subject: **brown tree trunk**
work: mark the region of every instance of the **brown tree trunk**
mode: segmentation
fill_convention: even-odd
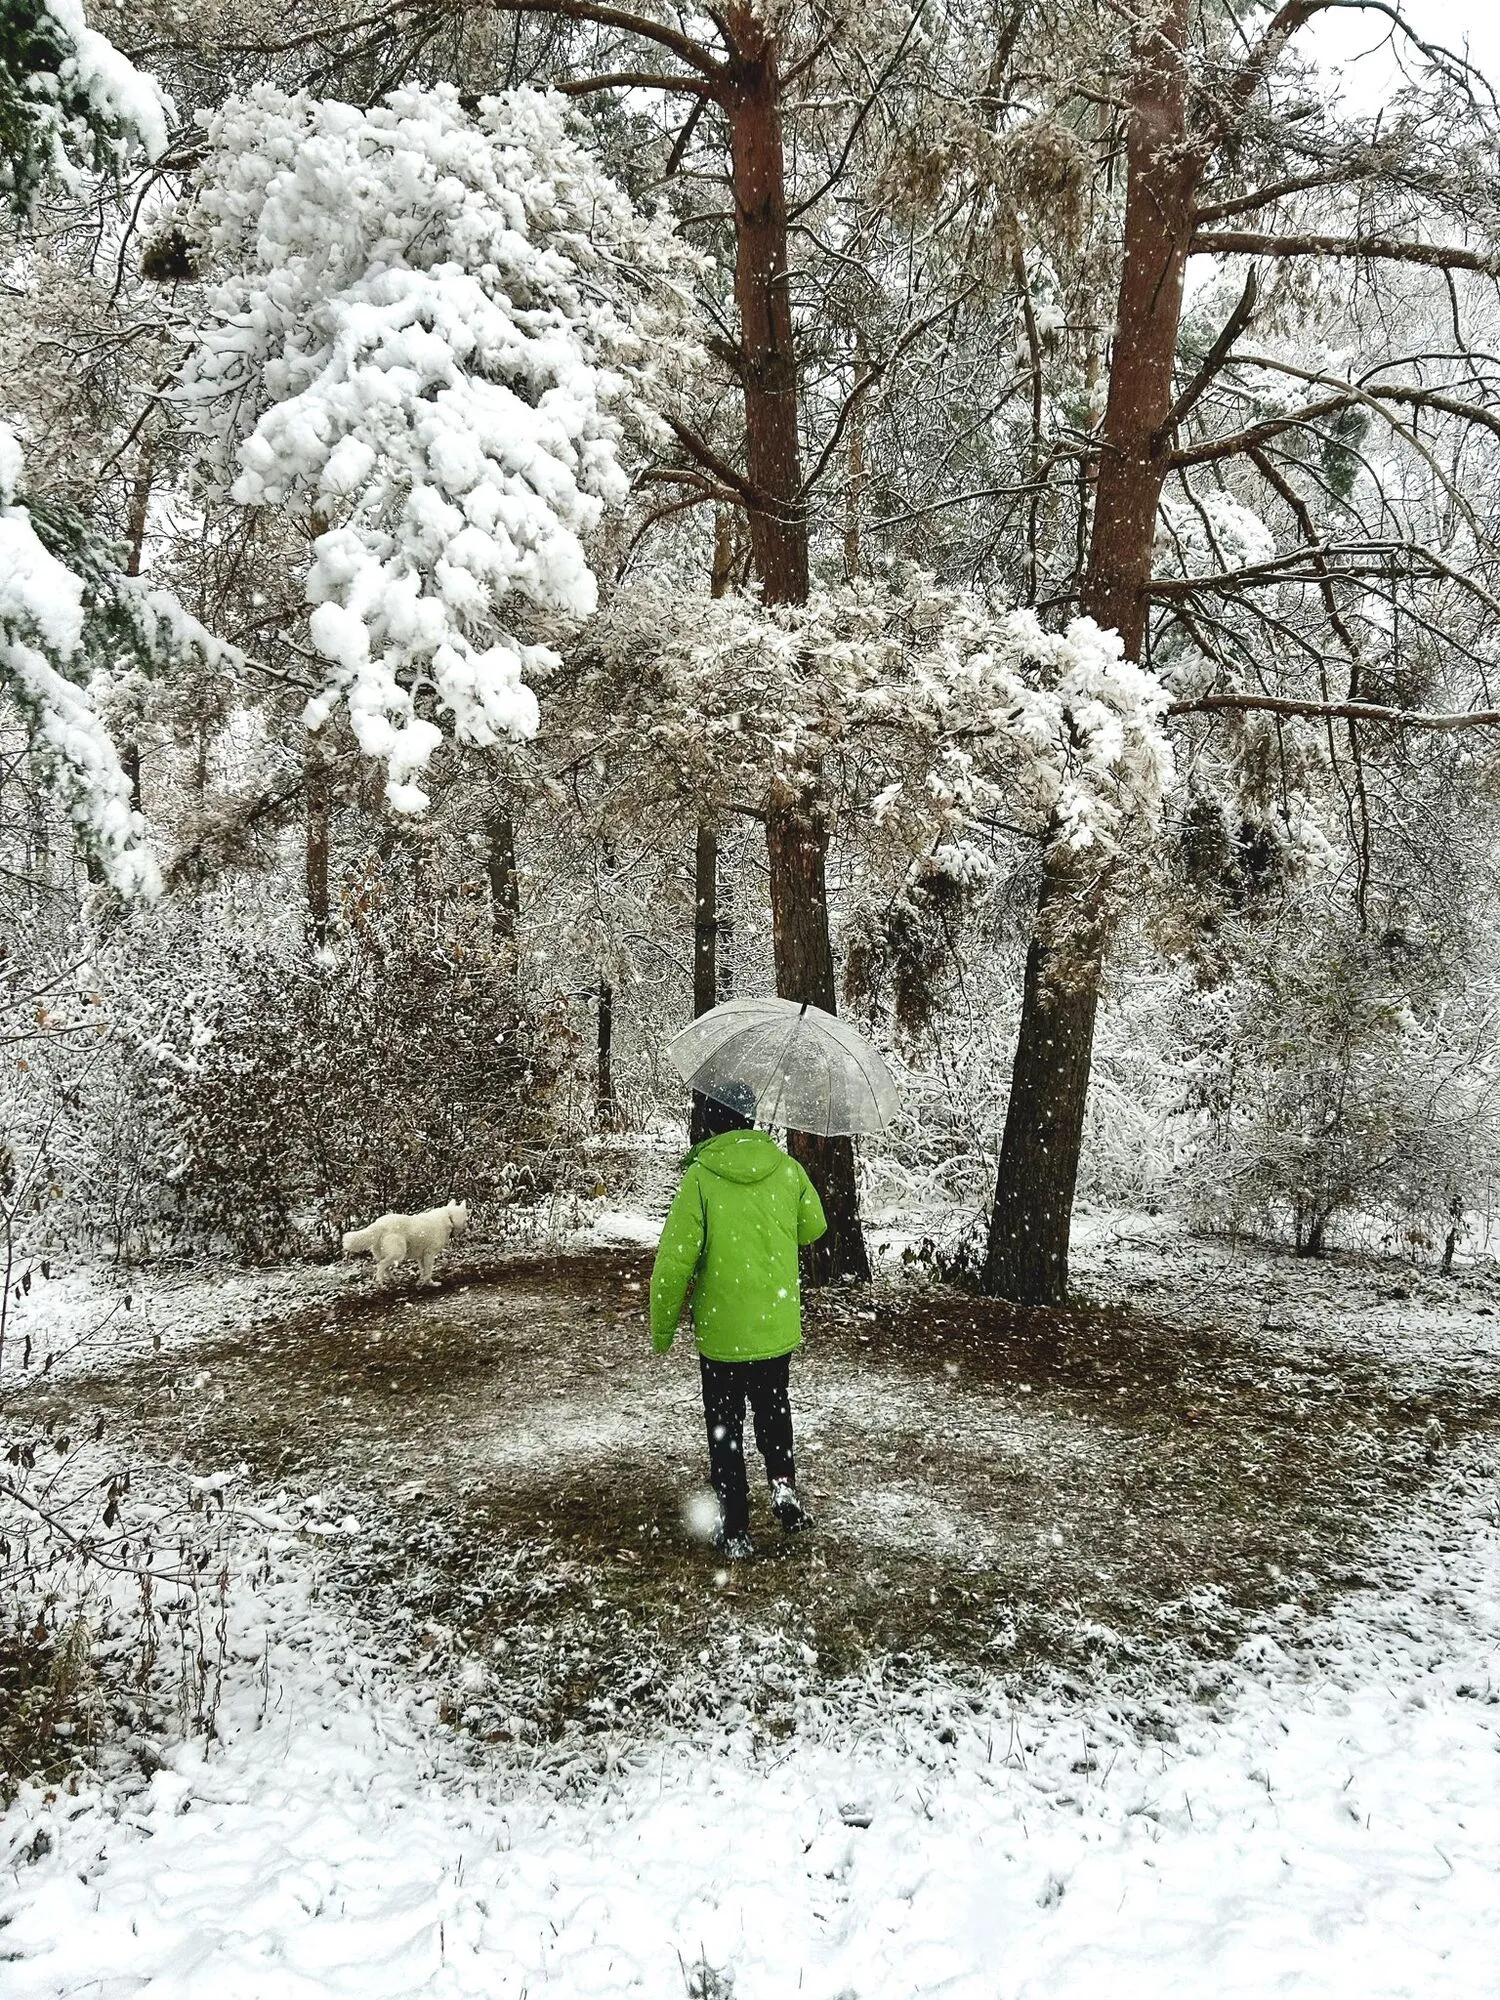
[[[1173,403],[1174,371],[1186,262],[1203,159],[1188,134],[1185,55],[1190,0],[1165,0],[1153,25],[1138,31],[1128,127],[1124,254],[1082,609],[1100,624],[1120,631],[1128,658],[1141,658],[1157,515],[1170,441],[1162,433]],[[1106,941],[1100,908],[1104,888],[1095,869],[1053,846],[1048,852],[1036,925],[1028,957],[1017,1049],[983,1276],[985,1290],[1028,1305],[1057,1306],[1067,1301],[1069,1226],[1081,1149],[1095,1018]]]
[[[861,564],[861,517],[865,490],[868,482],[864,445],[864,405],[861,401],[852,412],[849,425],[848,482],[844,530],[845,579],[852,582],[859,576]],[[855,381],[866,375],[868,364],[863,337],[859,335],[855,344]]]
[[[983,1277],[986,1291],[1027,1305],[1060,1306],[1067,1300],[1069,1231],[1083,1132],[1101,956],[1098,942],[1079,921],[1078,890],[1065,869],[1049,869],[1044,877],[1036,926],[1027,956],[1021,1018]]]
[[[835,969],[830,945],[826,893],[827,821],[816,799],[790,797],[774,802],[767,823],[775,967],[779,994],[836,1012]],[[819,1191],[829,1226],[825,1235],[804,1254],[804,1272],[809,1284],[822,1284],[840,1280],[868,1281],[870,1266],[859,1218],[852,1143],[849,1139],[790,1133],[789,1146]]]
[[[497,941],[508,942],[514,938],[520,909],[519,886],[515,855],[514,822],[508,813],[498,812],[491,815],[486,823],[487,866],[491,903],[493,933]]]
[[[789,285],[787,213],[779,67],[775,40],[750,8],[735,7],[727,15],[736,50],[730,64],[727,99],[736,236],[735,290],[740,319],[748,478],[765,503],[749,512],[749,530],[754,560],[766,603],[803,603],[809,588],[807,521],[802,501],[798,417],[798,378]]]
[[[596,1112],[600,1127],[612,1128],[618,1123],[618,1107],[613,1081],[612,1064],[613,988],[602,978],[597,993],[597,1053]]]
[[[694,989],[693,1010],[695,1018],[710,1010],[717,1002],[718,882],[718,844],[716,831],[709,823],[700,823],[697,830],[695,861],[694,958]],[[697,1145],[707,1136],[705,1126],[706,1098],[694,1091],[690,1121],[690,1144]]]
[[[734,573],[735,543],[732,514],[727,507],[719,506],[715,513],[715,535],[710,578],[710,594],[713,599],[720,599],[727,594]]]
[[[720,926],[717,829],[705,821],[697,827],[695,862],[694,940],[694,1018],[712,1009],[720,996],[719,944]],[[715,534],[710,581],[711,598],[720,599],[727,594],[733,575],[734,547],[732,515],[727,507],[719,506],[715,514]],[[704,1095],[694,1092],[690,1117],[690,1144],[697,1145],[706,1137]]]
[[[305,756],[305,874],[308,936],[314,948],[320,949],[327,943],[330,914],[330,820],[329,775],[321,740],[315,732],[308,735]]]
[[[127,549],[126,574],[132,578],[141,576],[150,496],[154,472],[154,451],[149,441],[143,445],[131,489],[126,525]],[[139,740],[134,735],[121,747],[121,764],[130,784],[132,809],[141,811],[141,753]]]
[[[735,292],[739,308],[748,477],[761,504],[749,509],[749,532],[754,563],[766,604],[806,602],[809,586],[808,529],[801,487],[797,364],[791,306],[780,78],[776,42],[754,10],[736,5],[727,16],[734,48],[726,97],[736,229]],[[826,893],[827,815],[815,797],[774,802],[766,823],[778,993],[837,1011]],[[829,1231],[804,1262],[810,1285],[842,1277],[868,1279],[869,1263],[859,1219],[852,1142],[792,1134],[791,1146],[821,1194]]]

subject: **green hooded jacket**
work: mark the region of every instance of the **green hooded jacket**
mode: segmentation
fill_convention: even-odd
[[[662,1233],[650,1284],[650,1312],[653,1346],[663,1354],[672,1346],[684,1302],[691,1288],[693,1320],[700,1354],[713,1361],[769,1360],[801,1345],[798,1248],[822,1236],[827,1226],[819,1197],[801,1166],[761,1131],[726,1132],[694,1148]]]

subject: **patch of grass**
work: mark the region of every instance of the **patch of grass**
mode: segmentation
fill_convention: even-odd
[[[1374,1534],[1427,1483],[1449,1446],[1479,1430],[1500,1432],[1500,1379],[1493,1368],[1413,1383],[1365,1347],[1281,1341],[1274,1329],[1247,1324],[1243,1301],[1153,1289],[1151,1308],[1108,1303],[1035,1314],[934,1285],[826,1292],[807,1301],[807,1345],[792,1373],[802,1475],[818,1523],[811,1535],[783,1543],[756,1493],[757,1561],[727,1570],[683,1528],[682,1505],[705,1476],[694,1368],[686,1355],[652,1356],[643,1319],[646,1259],[599,1252],[451,1272],[435,1293],[373,1296],[363,1288],[281,1320],[55,1392],[60,1417],[73,1402],[108,1407],[147,1452],[201,1469],[245,1462],[259,1485],[324,1495],[327,1512],[357,1514],[367,1533],[329,1551],[329,1580],[379,1623],[417,1681],[435,1687],[450,1718],[482,1737],[542,1741],[735,1712],[783,1734],[806,1692],[872,1673],[899,1680],[929,1668],[1011,1681],[1173,1674],[1207,1690],[1255,1612],[1290,1601],[1312,1609],[1366,1576]]]
[[[77,1617],[55,1632],[42,1621],[0,1629],[0,1804],[9,1805],[24,1780],[59,1783],[77,1766],[80,1753],[94,1740],[100,1716],[100,1694],[92,1666],[92,1633],[85,1619]]]

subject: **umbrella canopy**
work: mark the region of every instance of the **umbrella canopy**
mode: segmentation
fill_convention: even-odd
[[[679,1074],[695,1090],[720,1102],[734,1102],[730,1087],[738,1085],[753,1092],[758,1120],[822,1136],[880,1135],[894,1116],[899,1102],[895,1086],[881,1054],[854,1027],[822,1009],[779,998],[746,998],[727,1001],[698,1017],[668,1043],[668,1053]]]

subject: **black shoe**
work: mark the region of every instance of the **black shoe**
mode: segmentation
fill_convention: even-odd
[[[772,1483],[770,1498],[772,1508],[785,1534],[792,1534],[807,1530],[812,1524],[811,1517],[801,1500],[794,1485],[788,1481],[779,1480]]]
[[[748,1560],[754,1557],[755,1547],[747,1530],[727,1536],[721,1528],[714,1538],[714,1548],[731,1562]]]

